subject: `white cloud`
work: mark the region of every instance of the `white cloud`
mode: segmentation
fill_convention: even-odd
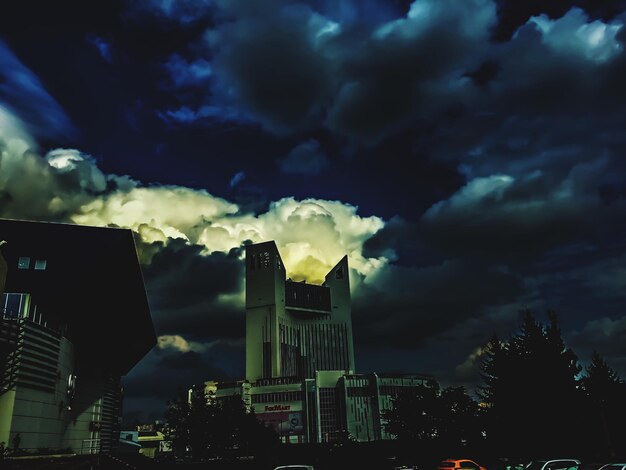
[[[162,335],[157,338],[157,347],[162,350],[173,349],[181,353],[192,352],[202,353],[210,347],[210,344],[198,343],[199,342],[188,341],[180,335]]]
[[[60,174],[70,174],[74,173],[77,177],[81,188],[97,192],[103,192],[106,188],[106,177],[97,167],[94,159],[74,149],[56,149],[48,153],[45,158],[49,165]]]
[[[479,177],[470,181],[449,198],[449,199],[436,203],[424,213],[424,220],[430,220],[447,211],[460,212],[470,209],[476,204],[488,198],[492,200],[500,200],[507,189],[513,185],[515,180],[511,176],[505,175],[493,175],[486,177]]]
[[[586,13],[578,8],[573,8],[560,19],[553,20],[544,14],[531,18],[528,24],[533,24],[541,32],[543,43],[552,50],[557,53],[583,57],[589,60],[599,63],[606,62],[621,52],[623,47],[617,39],[617,35],[624,25],[618,22],[607,24],[599,20],[590,22]]]
[[[464,35],[473,38],[484,38],[488,36],[490,27],[497,20],[495,3],[491,0],[466,0],[462,1],[452,0],[416,0],[412,3],[406,18],[391,21],[378,28],[374,33],[374,38],[383,39],[390,35],[396,34],[400,36],[410,38],[415,37],[434,27],[453,25]]]
[[[347,253],[353,270],[363,275],[371,274],[387,262],[387,258],[366,258],[363,254],[364,243],[384,226],[384,221],[377,216],[360,217],[355,206],[337,201],[310,199],[299,201],[293,198],[284,198],[271,204],[267,212],[259,214],[243,212],[239,206],[206,191],[177,186],[144,186],[130,178],[103,174],[94,159],[74,149],[59,149],[51,151],[43,158],[33,151],[34,145],[17,120],[6,113],[0,113],[0,121],[8,124],[0,133],[0,193],[8,193],[12,197],[0,207],[0,216],[44,220],[62,220],[86,225],[103,226],[112,225],[134,229],[145,243],[160,242],[167,244],[169,240],[177,238],[205,247],[204,253],[226,252],[239,247],[247,240],[255,242],[275,240],[280,250],[289,273],[292,277],[317,282]]]

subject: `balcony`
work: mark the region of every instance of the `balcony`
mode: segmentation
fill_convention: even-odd
[[[286,307],[293,310],[308,311],[326,313],[331,313],[331,308],[330,289],[325,286],[314,285],[301,282],[286,281],[285,286],[285,303]]]

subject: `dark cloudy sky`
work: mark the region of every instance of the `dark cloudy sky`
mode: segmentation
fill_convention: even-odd
[[[566,339],[584,362],[595,348],[625,377],[626,373],[626,2],[615,0],[167,0],[72,2],[18,1],[4,3],[0,18],[0,216],[128,227],[136,232],[159,345],[126,378],[126,411],[159,413],[178,385],[206,379],[240,378],[244,372],[243,242],[276,239],[291,277],[315,282],[347,252],[352,270],[353,314],[358,370],[426,372],[449,384],[475,384],[482,347],[494,331],[506,336],[516,329],[519,308],[531,307],[541,318],[548,308],[558,312]]]

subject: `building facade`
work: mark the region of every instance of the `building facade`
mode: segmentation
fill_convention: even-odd
[[[354,440],[361,442],[394,439],[386,430],[385,412],[391,410],[393,406],[393,399],[404,392],[416,391],[418,387],[436,385],[433,377],[425,375],[402,374],[394,373],[374,373],[366,374],[345,375],[339,378],[337,385],[340,406],[341,426]]]
[[[40,452],[44,449],[89,453],[107,452],[114,449],[118,441],[122,399],[120,379],[156,342],[132,234],[127,230],[8,220],[0,220],[0,362],[0,440],[12,448],[17,441],[22,452]]]
[[[258,419],[274,428],[283,443],[315,443],[340,441],[349,439],[360,442],[394,439],[386,430],[385,412],[393,408],[393,398],[404,392],[414,390],[421,386],[432,386],[436,384],[432,376],[392,373],[346,374],[341,371],[318,371],[315,378],[302,380],[295,377],[267,378],[251,383],[245,380],[232,383],[205,382],[205,392],[214,396],[218,400],[225,397],[240,396],[248,409],[253,410]]]
[[[251,383],[263,378],[296,377],[300,379],[315,378],[316,371],[340,370],[350,374],[355,371],[352,335],[351,307],[348,260],[346,256],[328,273],[322,286],[287,280],[285,268],[275,243],[272,241],[246,246],[246,379]]]
[[[246,246],[246,380],[227,384],[206,381],[205,390],[218,398],[239,395],[249,409],[253,410],[258,418],[274,428],[283,443],[311,443],[330,442],[350,439],[362,442],[393,438],[385,430],[385,412],[393,407],[393,397],[405,390],[435,383],[431,376],[400,374],[356,374],[352,335],[351,304],[348,261],[346,256],[326,275],[323,285],[314,285],[287,279],[285,268],[275,243],[270,241]]]

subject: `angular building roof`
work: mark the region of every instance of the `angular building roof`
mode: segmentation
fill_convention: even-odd
[[[0,219],[0,240],[7,241],[0,249],[7,264],[5,292],[30,293],[38,311],[50,325],[67,325],[67,336],[75,346],[78,364],[87,367],[97,366],[124,376],[157,342],[132,232],[127,229],[103,228],[65,224]]]

